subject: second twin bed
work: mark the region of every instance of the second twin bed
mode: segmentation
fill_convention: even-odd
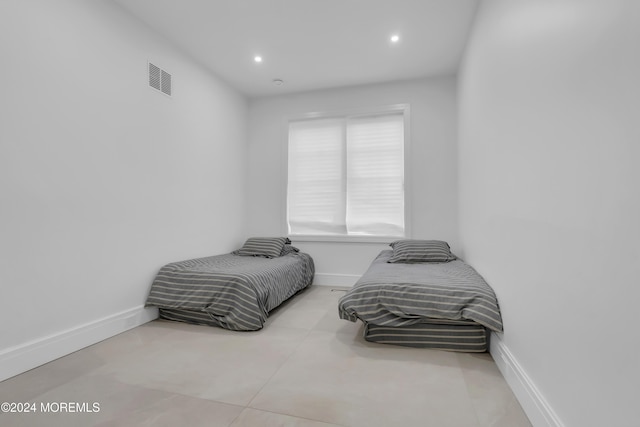
[[[339,317],[352,321],[361,320],[364,324],[364,339],[373,342],[453,351],[484,352],[488,347],[488,335],[490,331],[502,332],[502,322],[500,312],[494,291],[473,268],[449,252],[448,244],[440,241],[405,241],[393,243],[394,249],[381,252],[358,282],[339,301]],[[401,251],[411,246],[411,253]]]

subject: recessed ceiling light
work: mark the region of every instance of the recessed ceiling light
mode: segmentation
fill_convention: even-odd
[[[264,59],[260,56],[256,56],[255,55],[254,60],[257,63],[261,63],[263,60]]]
[[[401,37],[397,34],[393,34],[390,38],[390,40],[392,43],[396,43],[399,42],[400,38]]]
[[[272,81],[274,85],[279,86],[283,85],[284,83],[285,82],[281,79],[276,78],[278,79],[273,79],[273,81]]]

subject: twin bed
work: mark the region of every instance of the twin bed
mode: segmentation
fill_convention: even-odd
[[[152,285],[145,305],[158,307],[161,318],[178,321],[215,326],[238,331],[254,331],[262,328],[270,311],[295,294],[311,284],[314,276],[314,264],[312,258],[291,245],[287,238],[250,238],[239,250],[226,254],[171,263],[161,268]]]
[[[474,269],[450,253],[448,244],[440,241],[403,241],[393,243],[394,249],[381,252],[358,282],[339,301],[339,317],[352,321],[361,320],[364,324],[364,337],[367,341],[416,347],[468,352],[486,352],[488,345],[488,336],[490,331],[502,332],[502,321],[496,297],[492,289]]]
[[[494,292],[478,273],[450,252],[448,244],[442,241],[402,240],[391,244],[393,250],[383,250],[361,278],[339,301],[338,312],[341,319],[364,322],[364,338],[371,342],[455,351],[482,352],[487,351],[489,331],[502,331],[501,316]],[[312,258],[291,245],[287,238],[251,238],[237,251],[227,254],[172,263],[161,268],[152,285],[146,305],[158,307],[162,318],[185,322],[215,326],[238,331],[249,331],[262,329],[270,311],[312,283],[314,274],[314,264]]]

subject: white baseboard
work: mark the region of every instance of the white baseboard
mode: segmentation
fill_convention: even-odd
[[[158,308],[145,308],[141,306],[127,310],[72,328],[56,333],[16,346],[0,350],[0,381],[17,375],[98,342],[158,318]]]
[[[514,393],[526,414],[534,427],[564,427],[564,425],[555,413],[544,397],[537,388],[501,339],[496,333],[492,333],[490,340],[490,352],[504,378]]]
[[[353,286],[356,282],[361,276],[360,275],[342,274],[316,273],[313,281],[313,285],[326,286],[344,286],[349,287]]]

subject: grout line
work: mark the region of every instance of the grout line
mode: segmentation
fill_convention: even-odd
[[[251,407],[253,410],[258,408],[252,408],[251,405],[257,396],[282,369],[284,365],[288,362],[308,337],[312,331],[319,321],[311,327],[313,328],[306,329],[306,332],[300,340],[300,342],[293,348],[291,352],[288,356],[265,382],[260,388],[254,395],[246,406],[247,407]],[[271,325],[271,327],[281,327],[291,329],[297,329],[299,330],[304,328],[297,328],[289,326],[283,326]],[[321,317],[323,317],[330,311],[327,307],[325,314]]]
[[[342,427],[348,427],[341,424],[336,423],[323,421],[315,419],[302,416],[285,413],[268,410],[260,409],[251,407],[247,407],[244,409],[249,409],[262,412],[283,416],[310,421],[317,423],[325,424],[329,426]],[[234,421],[235,423],[235,418]]]
[[[462,366],[460,359],[464,353],[452,352],[455,356],[455,359],[461,374],[465,387],[466,394],[470,405],[473,412],[473,415],[476,420],[478,426],[482,426],[483,424],[480,417],[476,403],[471,395],[471,385],[467,377],[465,370]]]
[[[299,343],[292,349],[290,353],[280,365],[276,368],[274,372],[264,383],[256,392],[253,396],[249,401],[245,407],[246,408],[259,409],[251,407],[251,405],[257,396],[282,369],[285,364],[292,358],[293,354],[297,351],[307,338],[311,332],[311,329],[308,329],[301,339]],[[295,328],[288,327],[288,329],[293,329]]]
[[[329,312],[330,310],[328,307],[325,312],[321,318],[310,328],[306,330],[306,332],[299,342],[291,352],[288,357],[284,360],[271,376],[267,379],[263,385],[255,394],[249,402],[246,407],[252,409],[263,410],[261,409],[252,407],[251,405],[255,399],[260,393],[270,382],[283,368],[289,361],[306,340],[317,325]],[[302,329],[301,327],[296,329]]]

